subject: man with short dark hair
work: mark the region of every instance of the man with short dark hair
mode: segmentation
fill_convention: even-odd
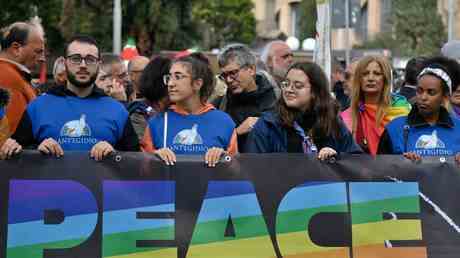
[[[16,22],[1,31],[1,36],[0,69],[0,87],[8,90],[11,95],[11,100],[9,104],[6,108],[6,118],[8,121],[9,135],[14,133],[25,110],[28,103],[30,103],[36,96],[35,92],[30,83],[31,77],[31,73],[38,71],[41,64],[45,61],[44,50],[44,35],[42,29],[35,24],[22,22]]]
[[[129,120],[128,113],[122,104],[105,95],[94,83],[99,69],[100,54],[95,40],[85,36],[77,36],[72,39],[66,48],[65,59],[65,64],[67,75],[67,82],[65,87],[56,87],[29,104],[18,128],[12,138],[25,147],[38,145],[38,150],[45,154],[61,157],[65,151],[89,151],[92,158],[99,161],[116,149],[122,151],[139,151],[139,144],[136,135]],[[15,153],[14,149],[1,147],[1,153],[8,158],[11,154]]]
[[[345,93],[346,89],[345,88],[346,74],[341,64],[337,61],[333,64],[332,68],[332,72],[331,79],[332,90],[334,94],[336,99],[340,106],[340,110],[343,111],[349,108],[350,104],[350,100],[349,96]]]
[[[258,118],[262,112],[273,109],[276,99],[273,87],[265,77],[256,73],[256,59],[248,47],[242,44],[232,44],[227,46],[223,49],[218,57],[218,62],[222,73],[218,76],[228,85],[227,94],[223,98],[215,102],[220,109],[228,113],[237,125],[236,131],[238,136],[238,147],[240,152],[245,152],[245,145],[248,133],[251,131]]]
[[[410,59],[406,65],[405,70],[404,83],[400,90],[399,89],[399,94],[405,97],[411,104],[415,103],[416,90],[417,84],[417,77],[427,59],[428,58],[422,57],[416,57],[411,59]]]

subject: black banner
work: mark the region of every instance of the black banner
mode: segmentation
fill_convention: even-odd
[[[8,258],[133,257],[337,257],[363,258],[372,257],[404,257],[455,258],[460,252],[460,210],[456,201],[460,193],[459,167],[451,159],[439,158],[426,159],[417,164],[398,156],[379,156],[376,160],[364,155],[342,156],[334,163],[320,162],[312,156],[285,154],[241,155],[228,162],[222,162],[215,168],[206,167],[202,158],[181,156],[175,166],[167,167],[152,155],[140,153],[120,153],[101,162],[92,161],[86,153],[67,153],[61,158],[47,157],[35,152],[27,152],[11,160],[0,162],[1,225],[0,236],[0,256]]]

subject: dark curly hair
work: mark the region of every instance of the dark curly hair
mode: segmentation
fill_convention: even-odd
[[[157,103],[163,98],[168,96],[168,92],[167,85],[164,84],[163,80],[163,76],[169,73],[171,63],[170,59],[162,56],[158,56],[148,63],[141,75],[139,83],[139,88],[140,94],[148,100],[153,103]]]

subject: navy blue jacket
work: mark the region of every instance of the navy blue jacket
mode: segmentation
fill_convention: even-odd
[[[278,152],[283,153],[287,152],[287,130],[282,124],[278,114],[273,111],[268,112],[264,112],[255,125],[253,129],[248,136],[247,149],[249,153],[273,153]],[[320,143],[315,143],[319,150],[325,147],[329,147],[335,150],[339,153],[341,152],[350,153],[362,153],[361,149],[355,142],[350,132],[339,117],[339,121],[340,130],[339,137],[329,137]]]
[[[401,154],[407,152],[414,152],[422,156],[452,156],[460,152],[460,120],[451,115],[445,108],[441,107],[439,117],[437,123],[433,125],[428,124],[419,113],[417,106],[414,106],[408,116],[399,117],[388,123],[379,143],[378,154]]]

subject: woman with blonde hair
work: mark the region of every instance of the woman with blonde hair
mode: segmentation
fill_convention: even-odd
[[[393,119],[400,116],[407,115],[411,108],[409,102],[402,96],[391,93],[392,85],[391,66],[387,59],[382,56],[366,56],[359,60],[357,65],[352,83],[351,103],[350,107],[341,114],[344,121],[348,128],[352,133],[357,143],[361,146],[363,150],[375,156],[377,152],[379,141],[384,129],[385,125]]]

